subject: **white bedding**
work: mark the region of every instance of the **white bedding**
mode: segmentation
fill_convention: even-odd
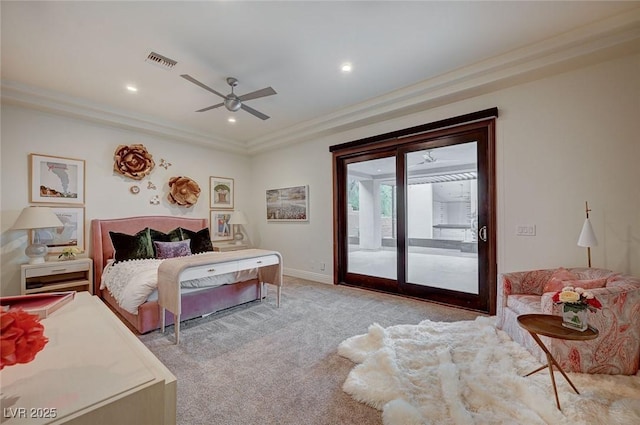
[[[139,306],[148,300],[157,299],[157,270],[163,259],[143,259],[141,260],[132,260],[115,263],[109,262],[103,271],[101,289],[107,289],[123,309],[133,314],[137,314]],[[214,287],[248,280],[257,277],[257,269],[242,271],[181,282],[181,288],[189,289]]]

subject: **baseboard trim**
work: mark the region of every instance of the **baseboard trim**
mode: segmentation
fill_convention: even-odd
[[[332,276],[303,270],[287,268],[285,267],[282,274],[289,276],[305,279],[321,283],[329,284],[333,284]]]

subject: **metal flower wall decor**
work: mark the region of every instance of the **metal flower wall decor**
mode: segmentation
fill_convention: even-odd
[[[153,170],[155,163],[152,157],[143,144],[134,144],[130,145],[120,145],[116,148],[114,156],[114,171],[120,174],[135,180],[141,180]]]
[[[190,207],[196,204],[201,191],[200,187],[195,181],[188,177],[182,176],[171,177],[168,183],[169,187],[169,193],[167,197],[170,203],[179,205],[180,206]]]

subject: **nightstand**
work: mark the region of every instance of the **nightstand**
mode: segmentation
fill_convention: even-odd
[[[80,259],[61,261],[51,261],[39,264],[25,264],[21,265],[21,295],[54,291],[77,290],[85,290],[93,294],[93,262],[91,258],[82,258]]]
[[[240,250],[249,249],[249,246],[246,244],[236,244],[232,242],[231,243],[213,244],[213,247],[214,251],[219,252],[235,251]]]

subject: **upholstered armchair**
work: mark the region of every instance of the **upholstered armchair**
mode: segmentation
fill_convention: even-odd
[[[561,269],[573,274],[581,280],[599,280],[604,286],[589,289],[602,304],[602,309],[589,313],[589,324],[598,329],[600,334],[597,339],[586,341],[568,341],[541,336],[542,341],[565,371],[572,372],[632,375],[638,373],[640,361],[640,279],[603,269],[589,268]],[[518,325],[517,316],[530,313],[561,314],[560,306],[553,303],[552,297],[555,292],[544,292],[545,286],[549,287],[550,280],[559,270],[549,269],[506,273],[499,275],[497,301],[497,327],[508,333],[512,339],[525,347],[542,363],[546,363],[546,357],[529,333]]]

